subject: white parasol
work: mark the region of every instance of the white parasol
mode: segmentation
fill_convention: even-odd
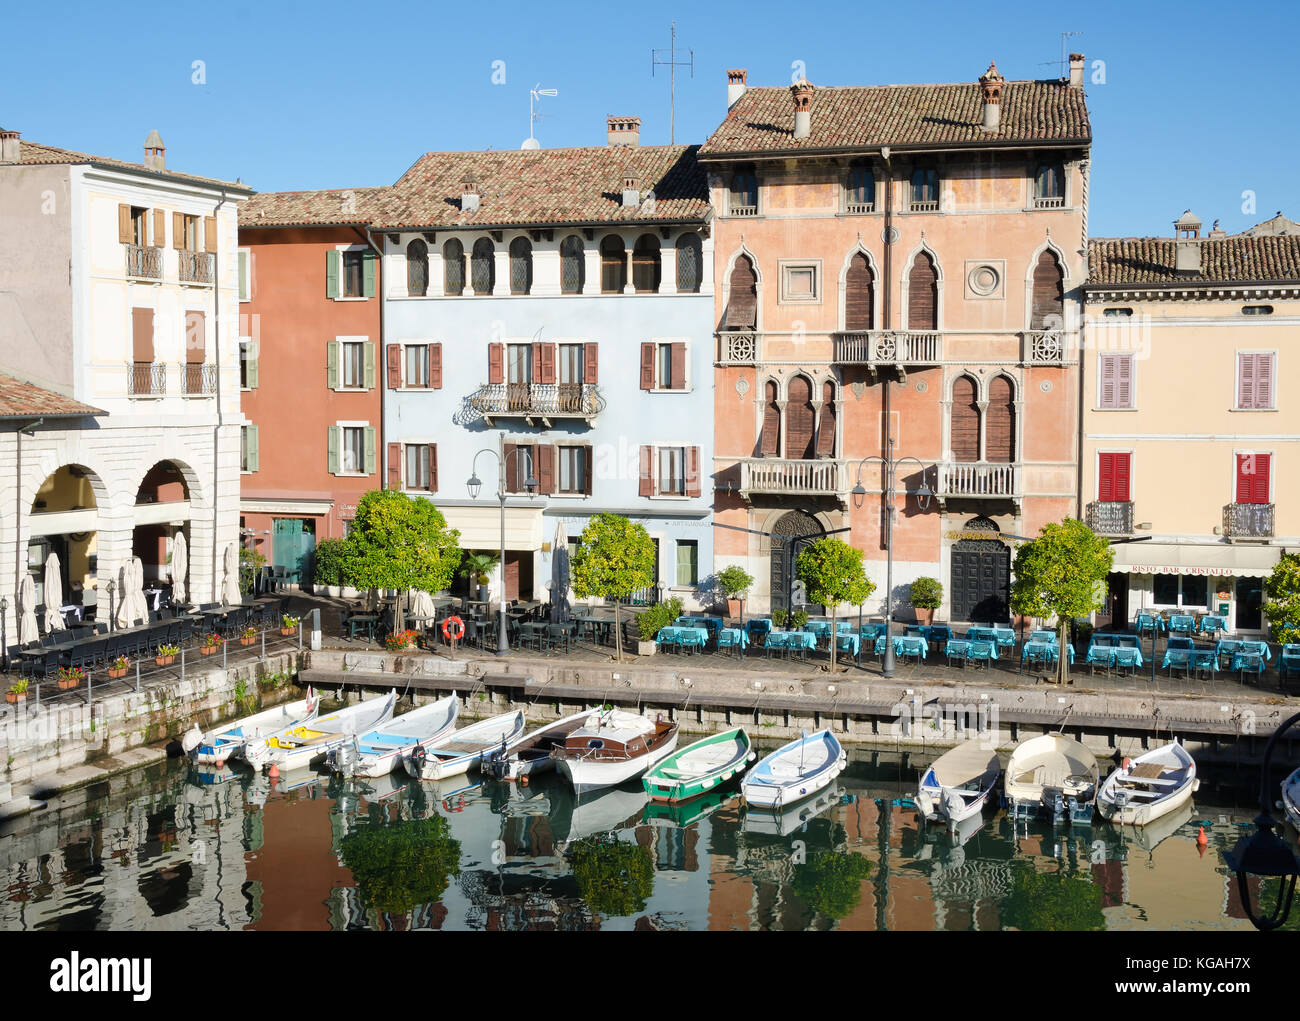
[[[130,562],[126,562],[119,568],[115,595],[117,600],[116,611],[116,621],[118,626],[124,628],[132,626],[133,622],[132,613],[133,607],[130,591],[133,584],[133,571]]]
[[[44,593],[46,609],[46,629],[47,633],[66,628],[61,612],[62,600],[60,564],[57,553],[51,552],[46,561],[44,580]]]
[[[131,563],[131,581],[132,619],[148,622],[150,618],[149,606],[143,591],[144,580],[143,565],[140,557],[134,557]]]
[[[174,604],[179,607],[185,603],[185,588],[188,563],[188,553],[184,532],[178,532],[174,540],[171,569],[173,597]]]
[[[233,605],[241,602],[239,582],[238,554],[234,543],[229,543],[225,552],[223,598],[226,605]]]
[[[421,618],[431,618],[435,616],[435,608],[431,594],[426,591],[413,589],[408,591],[408,612],[412,617]]]
[[[35,585],[30,573],[23,576],[19,586],[18,598],[19,604],[19,620],[18,637],[20,645],[26,645],[35,641],[39,638],[39,629],[35,610],[36,602]]]

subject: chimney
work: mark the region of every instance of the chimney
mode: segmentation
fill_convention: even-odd
[[[462,191],[460,205],[462,213],[473,212],[479,210],[480,196],[476,182],[470,177],[466,177],[461,183]]]
[[[640,203],[640,179],[636,171],[628,169],[625,173],[623,179],[622,206],[626,208],[637,208]]]
[[[988,70],[978,79],[983,99],[983,115],[981,127],[984,131],[997,132],[1000,122],[1000,104],[1002,89],[1006,79],[997,71],[995,62],[992,62]]]
[[[611,117],[607,118],[608,143],[611,147],[620,146],[639,146],[639,136],[641,121],[639,117]]]
[[[160,135],[156,129],[150,132],[145,142],[144,154],[144,164],[147,169],[157,172],[163,172],[165,168],[165,148]]]
[[[1070,87],[1075,88],[1082,89],[1084,82],[1084,70],[1085,58],[1084,54],[1078,53],[1071,53],[1069,56],[1069,81]]]
[[[21,162],[21,153],[20,132],[0,128],[0,164],[15,164]]]
[[[728,110],[736,103],[746,91],[747,69],[731,69],[727,71],[728,91]]]
[[[1199,233],[1202,223],[1190,210],[1186,210],[1174,223],[1176,233],[1175,250],[1175,269],[1177,273],[1190,275],[1202,273],[1202,257]]]
[[[805,79],[801,79],[790,86],[794,102],[795,111],[794,120],[794,139],[806,139],[810,136],[811,124],[811,103],[814,87]]]

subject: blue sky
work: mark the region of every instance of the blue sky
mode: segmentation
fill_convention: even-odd
[[[643,144],[669,140],[669,81],[662,67],[651,77],[651,49],[668,47],[672,19],[684,49],[694,49],[694,75],[678,70],[676,141],[703,142],[725,114],[725,69],[745,66],[751,85],[787,84],[798,60],[815,86],[975,80],[993,58],[1008,79],[1058,76],[1062,31],[1079,32],[1066,43],[1089,57],[1088,95],[1094,135],[1091,233],[1172,235],[1172,222],[1185,207],[1233,232],[1283,211],[1300,220],[1300,138],[1296,130],[1294,64],[1300,5],[1237,1],[1225,17],[1221,3],[1094,2],[1069,13],[1043,10],[1044,4],[803,2],[697,3],[416,3],[236,2],[213,8],[162,4],[149,16],[108,4],[14,5],[6,13],[7,60],[0,64],[0,124],[46,144],[139,161],[147,131],[159,128],[173,168],[242,181],[261,191],[390,184],[425,151],[517,147],[528,134],[528,89],[537,83],[560,94],[542,102],[536,133],[544,146],[604,144],[606,115],[640,115]],[[1243,192],[1254,193],[1255,211],[1243,210]]]

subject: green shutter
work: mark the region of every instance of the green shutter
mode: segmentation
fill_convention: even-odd
[[[246,452],[245,456],[247,471],[256,473],[259,469],[258,448],[258,426],[254,425],[245,426]]]
[[[367,389],[373,389],[376,384],[376,346],[374,342],[367,342],[364,351],[364,384]]]
[[[335,475],[340,473],[340,451],[341,427],[331,425],[328,429],[328,472]]]
[[[370,475],[376,473],[376,448],[377,440],[375,427],[365,427],[364,434],[364,473]]]
[[[258,365],[258,341],[249,341],[244,350],[246,361],[246,376],[248,389],[255,389],[259,386]]]
[[[374,297],[376,292],[376,253],[367,250],[363,255],[363,297]]]
[[[340,381],[339,369],[340,349],[340,342],[328,342],[327,347],[327,384],[330,389],[335,390],[339,389]]]
[[[249,259],[249,252],[241,250],[238,253],[238,297],[240,301],[249,301],[248,263]]]
[[[332,298],[338,298],[340,294],[339,286],[341,257],[340,252],[336,250],[327,251],[327,297]]]

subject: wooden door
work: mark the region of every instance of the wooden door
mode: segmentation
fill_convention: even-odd
[[[974,380],[968,376],[961,376],[954,382],[951,417],[951,448],[954,462],[974,462],[979,460],[979,411],[976,401],[976,388]]]
[[[805,376],[795,376],[789,383],[786,411],[786,445],[785,458],[790,459],[806,459],[814,456],[814,424],[815,416],[811,401],[812,397],[811,382]]]
[[[986,427],[986,461],[999,463],[1012,463],[1015,459],[1015,436],[1016,428],[1014,398],[1011,382],[1004,376],[997,376],[991,382],[989,388],[988,417]]]
[[[938,329],[937,306],[937,273],[932,259],[926,252],[918,252],[913,262],[908,280],[908,313],[907,330],[933,331]]]
[[[1005,623],[1009,618],[1009,596],[1010,552],[999,542],[981,542],[969,545],[987,548],[962,548],[960,543],[953,549],[951,575],[952,619],[960,621]]]

